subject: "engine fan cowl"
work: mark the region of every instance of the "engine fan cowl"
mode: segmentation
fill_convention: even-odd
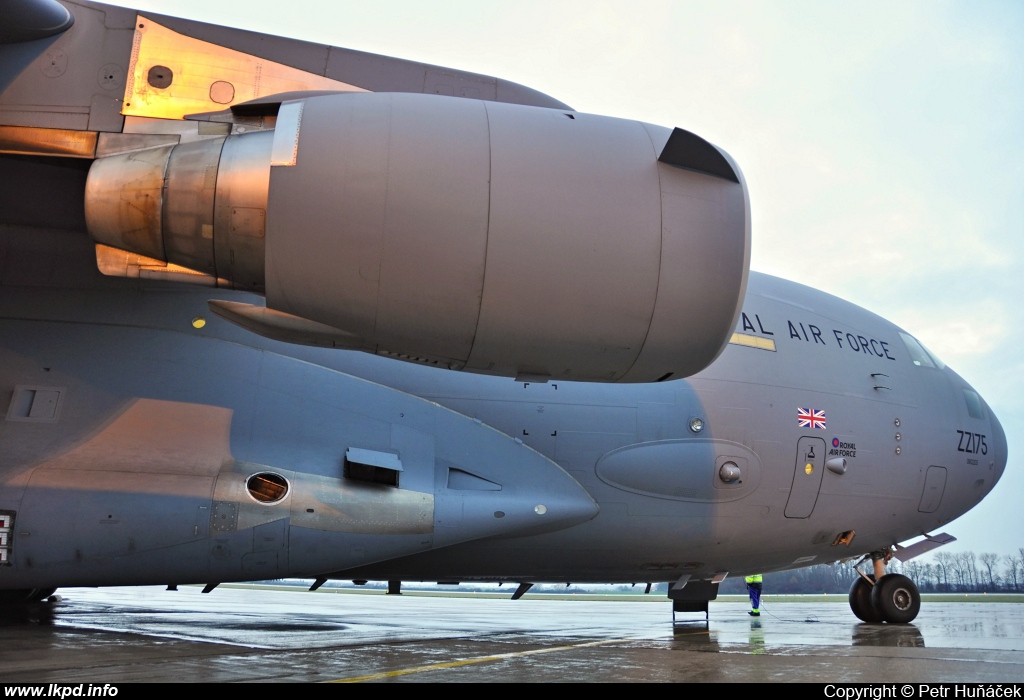
[[[265,294],[267,308],[344,331],[354,348],[454,369],[511,376],[585,381],[642,382],[689,376],[706,367],[728,343],[745,289],[750,251],[749,202],[742,176],[727,155],[694,135],[638,122],[557,110],[419,94],[341,93],[288,101],[281,106],[275,131],[231,136],[153,150],[148,166],[138,153],[103,159],[94,164],[87,187],[87,222],[96,241],[188,267]]]

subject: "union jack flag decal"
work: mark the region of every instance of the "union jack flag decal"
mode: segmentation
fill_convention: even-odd
[[[814,428],[826,430],[826,418],[824,410],[818,410],[802,408],[798,408],[798,427]]]

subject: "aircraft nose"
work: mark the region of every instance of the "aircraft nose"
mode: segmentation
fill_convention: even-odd
[[[1002,475],[1005,468],[1008,457],[1008,447],[1005,433],[998,418],[989,410],[993,435],[991,460],[993,464],[994,473],[993,478],[993,485],[998,482]]]

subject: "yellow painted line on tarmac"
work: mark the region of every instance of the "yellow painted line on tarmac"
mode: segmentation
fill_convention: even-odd
[[[633,641],[643,638],[641,637],[626,638],[598,641],[500,654],[426,665],[360,676],[324,681],[326,683],[354,683],[381,680],[407,675],[437,670],[453,668],[548,653]]]

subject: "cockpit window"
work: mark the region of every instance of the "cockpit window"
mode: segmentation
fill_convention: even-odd
[[[976,392],[965,388],[963,391],[967,406],[969,415],[974,418],[981,419],[985,418],[984,408],[979,396]]]
[[[918,366],[935,367],[930,357],[923,347],[916,339],[909,335],[901,332],[900,334],[907,348],[913,363]]]
[[[915,365],[940,369],[944,368],[945,364],[929,351],[918,341],[907,333],[899,332],[910,355],[911,359]]]
[[[939,370],[944,369],[946,366],[944,362],[933,352],[928,348],[922,344],[920,345],[925,351]]]

